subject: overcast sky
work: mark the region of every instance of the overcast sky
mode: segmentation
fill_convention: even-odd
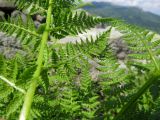
[[[111,2],[115,4],[121,5],[132,6],[137,6],[145,10],[145,11],[149,11],[160,15],[160,0],[83,0],[88,2],[89,1],[94,1],[101,2],[99,1]]]

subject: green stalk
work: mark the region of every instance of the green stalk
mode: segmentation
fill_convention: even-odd
[[[155,71],[156,69],[155,73],[154,73],[150,75],[149,74],[149,79],[147,81],[138,91],[132,98],[122,109],[119,113],[114,119],[116,120],[120,120],[118,119],[121,118],[132,106],[133,105],[134,105],[137,100],[147,91],[150,87],[160,76],[160,69],[158,64],[154,56],[154,55],[150,49],[147,45],[146,41],[144,40],[142,41],[145,47],[149,54],[151,59],[155,66]]]
[[[122,117],[126,112],[127,114],[127,112],[135,103],[146,91],[160,76],[159,72],[158,74],[151,75],[150,78],[151,79],[147,79],[149,80],[139,89],[141,90],[138,90],[138,91],[133,97],[122,109],[114,119],[115,120],[120,120],[118,119],[122,118]]]
[[[42,37],[40,48],[39,55],[38,53],[37,66],[36,71],[34,73],[32,79],[32,83],[31,83],[29,88],[27,92],[25,97],[24,102],[20,115],[19,120],[26,120],[28,117],[31,107],[33,100],[34,95],[38,82],[38,81],[40,74],[43,63],[43,53],[45,48],[47,44],[47,40],[49,35],[49,31],[51,22],[52,8],[53,4],[53,0],[49,0],[49,5],[48,9],[47,14],[46,26],[44,31]]]

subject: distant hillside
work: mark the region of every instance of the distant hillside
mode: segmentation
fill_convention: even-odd
[[[160,33],[160,16],[154,14],[149,12],[146,12],[139,8],[135,7],[126,7],[122,6],[114,5],[110,3],[104,2],[93,2],[93,6],[88,6],[83,9],[87,10],[89,13],[104,17],[111,17],[118,18],[122,19],[131,24],[134,24],[154,31]]]

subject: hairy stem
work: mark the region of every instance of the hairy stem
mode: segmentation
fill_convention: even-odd
[[[21,112],[19,119],[20,120],[26,120],[29,114],[31,107],[34,95],[37,85],[41,70],[43,63],[43,56],[44,50],[47,44],[47,40],[49,35],[49,31],[51,22],[52,8],[52,4],[53,0],[49,0],[49,5],[48,9],[47,14],[46,26],[44,31],[42,37],[40,48],[39,55],[38,53],[37,66],[36,71],[34,73],[32,79],[32,81],[28,90],[25,97],[23,106]]]

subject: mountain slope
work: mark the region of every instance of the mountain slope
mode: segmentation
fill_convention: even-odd
[[[134,24],[154,31],[160,33],[160,16],[154,14],[149,12],[146,12],[139,8],[135,7],[126,7],[122,6],[114,5],[110,3],[104,2],[93,2],[93,6],[88,6],[83,9],[87,10],[89,13],[104,17],[111,17],[118,18],[122,19],[131,24]]]

